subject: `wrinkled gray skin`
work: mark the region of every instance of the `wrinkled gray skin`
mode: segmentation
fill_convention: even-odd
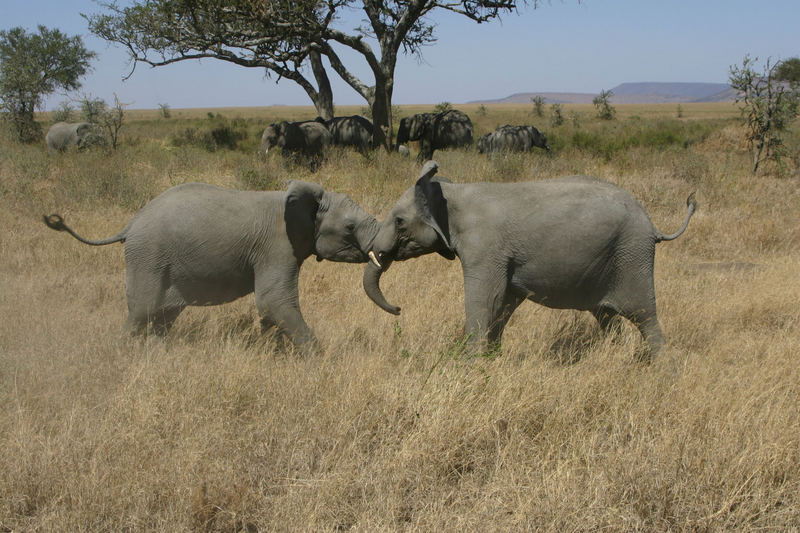
[[[73,123],[61,122],[57,122],[50,127],[45,139],[47,147],[51,151],[63,151],[73,146],[81,147],[84,140],[88,136],[93,133],[93,125],[87,122]]]
[[[685,230],[696,207],[693,195],[687,199],[688,213],[682,228],[672,235],[664,235],[655,228],[642,206],[627,192],[607,182],[592,177],[578,176],[524,183],[486,183],[454,184],[444,180],[431,180],[438,167],[431,161],[426,164],[416,185],[406,191],[380,226],[369,257],[381,266],[369,262],[364,275],[364,288],[372,300],[386,311],[397,314],[401,310],[386,301],[379,287],[380,276],[393,262],[436,252],[449,259],[461,259],[465,283],[466,332],[476,349],[485,350],[488,344],[498,344],[510,315],[526,298],[551,308],[587,310],[594,315],[604,330],[608,330],[612,318],[619,315],[630,320],[637,326],[648,343],[652,356],[666,343],[657,319],[653,275],[655,243],[676,238]]]
[[[271,149],[280,148],[284,157],[296,155],[302,156],[311,161],[312,166],[321,162],[325,150],[332,142],[332,135],[324,125],[316,121],[294,122],[281,121],[283,122],[270,124],[262,134],[261,147],[264,154],[268,154]]]
[[[550,149],[546,137],[533,126],[519,126],[505,125],[499,127],[494,131],[483,136],[479,139],[477,145],[479,153],[508,152],[530,152],[535,147],[541,148],[550,153]]]
[[[352,147],[364,153],[373,146],[373,133],[374,129],[373,125],[369,120],[362,116],[356,115],[337,117],[326,121],[319,116],[316,121],[325,125],[331,134],[333,145],[341,146]]]
[[[473,141],[473,126],[468,116],[462,112],[455,109],[436,114],[432,113],[422,113],[401,119],[397,136],[397,147],[403,145],[410,141],[420,141],[420,150],[417,161],[424,161],[431,158],[436,149],[458,148],[471,145]]]
[[[66,226],[58,215],[47,216],[44,221],[50,228],[68,232],[83,243],[97,245],[125,242],[128,315],[126,326],[133,333],[145,332],[149,323],[157,334],[164,335],[185,307],[223,304],[254,292],[263,330],[275,325],[299,347],[313,347],[318,342],[301,314],[298,298],[298,274],[303,261],[313,254],[320,260],[356,263],[367,261],[367,252],[377,231],[377,222],[346,195],[327,191],[315,183],[291,181],[286,191],[235,191],[198,183],[183,184],[167,190],[144,206],[119,234],[95,241],[85,239]]]

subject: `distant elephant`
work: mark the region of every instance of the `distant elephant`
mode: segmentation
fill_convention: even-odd
[[[397,136],[397,146],[403,145],[410,141],[420,141],[419,161],[424,161],[431,158],[435,150],[440,149],[455,148],[472,145],[473,139],[473,126],[471,121],[465,113],[457,110],[449,110],[438,114],[430,113],[422,113],[401,119]]]
[[[159,195],[137,212],[122,231],[105,239],[93,241],[81,237],[65,224],[59,215],[44,216],[44,222],[49,228],[67,232],[83,243],[98,246],[125,241],[128,316],[126,326],[133,333],[145,332],[150,323],[157,334],[164,335],[185,307],[223,304],[254,292],[263,330],[275,325],[298,346],[316,345],[316,338],[301,315],[298,297],[298,274],[303,261],[313,254],[317,259],[355,263],[366,262],[368,249],[377,231],[377,221],[346,195],[327,191],[318,184],[293,180],[286,191],[235,191],[199,183],[178,185]]]
[[[373,134],[374,128],[372,122],[362,116],[356,115],[351,116],[335,117],[327,121],[319,117],[315,121],[323,123],[332,135],[332,145],[352,147],[362,152],[369,150],[373,145]]]
[[[73,146],[82,148],[88,144],[95,144],[97,141],[97,137],[101,136],[95,125],[87,122],[72,123],[62,122],[57,122],[50,127],[45,139],[47,147],[51,151],[63,151]],[[92,143],[88,143],[91,139],[95,139]]]
[[[505,125],[499,127],[494,131],[483,136],[479,140],[477,144],[479,153],[505,152],[530,152],[534,147],[538,147],[550,152],[550,148],[545,135],[540,132],[533,126],[519,126]]]
[[[424,167],[416,185],[406,191],[380,226],[369,254],[371,261],[364,272],[364,288],[369,297],[384,310],[398,315],[400,309],[388,303],[379,288],[380,275],[394,262],[436,252],[449,259],[460,258],[465,282],[466,331],[476,349],[485,349],[490,342],[499,344],[505,325],[513,312],[526,298],[551,308],[587,310],[592,312],[604,330],[608,330],[612,317],[619,315],[633,321],[647,341],[651,355],[655,355],[665,343],[656,314],[653,267],[656,243],[676,239],[685,231],[696,208],[693,194],[687,199],[688,213],[682,227],[674,234],[664,235],[655,228],[642,206],[627,192],[607,182],[592,177],[576,176],[532,182],[455,184],[443,179],[432,179],[439,166],[430,160]]]
[[[274,147],[280,148],[284,156],[299,155],[307,158],[312,161],[312,166],[319,163],[324,155],[324,151],[332,142],[332,135],[325,126],[316,121],[293,122],[281,121],[283,122],[270,124],[262,134],[261,149],[266,154]]]

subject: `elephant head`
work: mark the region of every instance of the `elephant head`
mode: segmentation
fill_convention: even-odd
[[[435,252],[450,260],[455,259],[456,255],[451,242],[447,208],[447,202],[442,192],[442,183],[449,183],[446,179],[432,179],[438,169],[436,161],[427,161],[415,185],[406,191],[383,222],[379,224],[377,234],[368,253],[370,260],[365,271],[363,281],[365,292],[379,307],[393,314],[399,314],[400,308],[388,303],[383,295],[379,285],[381,275],[396,260],[404,260]]]
[[[261,148],[264,154],[268,154],[269,150],[277,146],[278,140],[279,131],[278,124],[272,122],[264,131],[262,135],[261,142]]]
[[[361,263],[368,261],[368,252],[377,233],[378,225],[376,220],[345,194],[328,191],[318,184],[296,180],[290,182],[287,192],[286,207],[284,214],[288,235],[294,249],[300,256],[315,255],[318,261],[325,259],[338,262]]]
[[[525,126],[530,136],[532,143],[532,147],[538,147],[544,149],[549,153],[552,151],[548,143],[546,136],[533,126]]]

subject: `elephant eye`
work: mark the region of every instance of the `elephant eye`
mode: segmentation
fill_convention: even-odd
[[[405,222],[405,220],[401,217],[396,217],[395,219],[395,223],[396,227],[400,228],[400,227],[404,226]]]
[[[350,233],[354,232],[354,231],[356,227],[356,223],[353,221],[348,221],[345,226],[347,232]]]

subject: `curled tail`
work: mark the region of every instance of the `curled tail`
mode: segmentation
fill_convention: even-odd
[[[694,191],[688,197],[686,201],[688,212],[682,227],[675,233],[668,235],[663,234],[657,230],[656,241],[657,242],[674,240],[684,233],[688,226],[691,218],[696,210],[697,204]]]
[[[43,215],[44,223],[50,228],[57,231],[65,231],[81,242],[93,246],[100,246],[124,241],[126,237],[127,227],[115,235],[101,240],[88,240],[79,235],[66,225],[62,217],[59,214]]]

